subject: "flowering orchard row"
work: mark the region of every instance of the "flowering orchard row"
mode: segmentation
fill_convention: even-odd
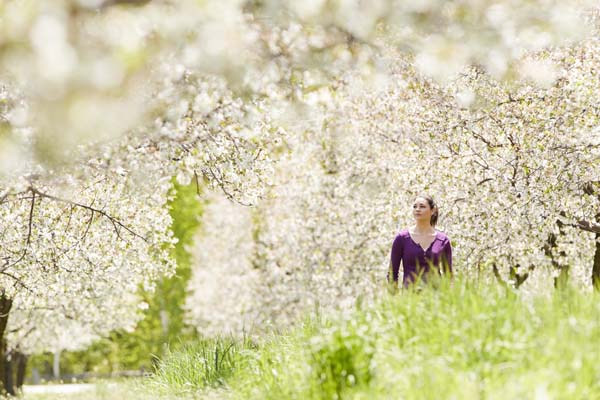
[[[119,327],[133,327],[139,317],[136,290],[175,270],[168,256],[173,240],[166,204],[172,177],[211,187],[236,204],[255,205],[235,218],[207,220],[206,239],[231,228],[244,246],[198,256],[200,269],[232,265],[239,259],[238,268],[218,271],[236,279],[243,291],[230,283],[221,286],[230,299],[193,283],[190,317],[203,327],[208,308],[234,300],[236,313],[259,315],[254,322],[284,322],[306,306],[348,303],[356,294],[373,292],[395,230],[406,223],[404,208],[418,189],[437,193],[445,212],[441,225],[451,233],[456,245],[457,264],[472,272],[486,268],[526,283],[525,274],[546,268],[563,272],[571,265],[574,278],[588,286],[598,220],[598,183],[597,76],[596,11],[585,1],[486,2],[476,1],[379,1],[373,2],[217,1],[61,0],[50,2],[6,1],[0,7],[0,296],[0,359],[7,350],[29,353],[50,349],[85,346],[93,338]]]

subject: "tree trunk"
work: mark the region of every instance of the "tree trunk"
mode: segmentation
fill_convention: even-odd
[[[3,291],[0,291],[0,396],[12,388],[7,385],[7,373],[5,361],[6,359],[7,346],[5,338],[5,334],[10,310],[12,306],[12,299],[10,299],[5,296]]]
[[[600,291],[600,232],[596,230],[595,233],[595,250],[592,271],[592,285],[595,291]],[[587,183],[583,188],[585,193],[589,195],[595,195],[599,201],[600,199],[600,181],[593,181]],[[595,216],[595,220],[587,225],[593,226],[597,226],[600,221],[600,211]]]
[[[14,381],[13,356],[11,351],[5,354],[4,362],[5,366],[4,375],[4,386],[6,391],[9,395],[16,396],[16,393],[14,385]]]
[[[519,263],[515,266],[511,266],[509,272],[510,279],[513,283],[514,288],[517,289],[526,281],[529,276],[529,272],[527,272],[520,274],[517,272],[520,267]],[[531,271],[534,269],[530,265],[529,270]]]
[[[24,383],[27,363],[28,357],[24,354],[19,351],[15,353],[16,375],[16,390],[20,391]]]
[[[559,270],[559,275],[554,278],[554,285],[555,289],[564,289],[567,287],[569,279],[570,266],[566,265],[567,266],[562,266]]]
[[[592,280],[593,286],[596,291],[600,291],[600,233],[596,233],[595,238],[596,239],[595,246],[595,250],[593,267],[592,272]]]
[[[554,278],[554,285],[555,289],[562,289],[567,287],[568,282],[569,278],[570,266],[559,263],[554,256],[554,250],[557,246],[557,241],[558,237],[554,233],[550,233],[543,248],[544,252],[550,259],[552,263],[554,269],[559,271],[558,276]],[[557,219],[556,223],[559,229],[559,235],[562,236],[564,235],[564,223]],[[561,251],[559,255],[564,256],[566,255],[564,251]],[[565,216],[567,215],[564,212],[560,215]]]
[[[512,287],[515,289],[519,289],[520,286],[526,281],[529,276],[529,272],[526,272],[521,274],[517,272],[520,266],[518,264],[509,268],[509,282],[505,281],[502,277],[499,270],[497,265],[494,263],[492,266],[493,272],[496,279],[499,283],[506,287]],[[529,271],[533,271],[534,267],[530,265]]]
[[[60,379],[60,356],[61,352],[56,350],[53,354],[53,375],[54,379]]]

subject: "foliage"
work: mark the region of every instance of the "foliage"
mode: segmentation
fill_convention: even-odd
[[[418,291],[403,291],[394,296],[384,295],[373,305],[357,309],[350,313],[333,315],[309,329],[301,328],[260,340],[257,349],[239,351],[238,356],[247,361],[238,364],[233,374],[227,380],[227,398],[286,399],[385,398],[438,399],[442,394],[446,398],[475,399],[528,398],[538,396],[549,398],[597,398],[600,394],[600,370],[596,361],[600,355],[600,311],[598,293],[586,293],[572,289],[557,291],[552,295],[524,298],[505,286],[456,280],[452,285],[443,282],[434,289],[426,287]],[[154,378],[166,386],[181,387],[159,374]],[[191,373],[194,367],[180,365],[180,375]],[[189,353],[179,357],[194,357]],[[177,375],[177,371],[171,371],[170,376]]]

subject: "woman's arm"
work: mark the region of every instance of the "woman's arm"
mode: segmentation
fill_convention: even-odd
[[[452,249],[451,244],[449,239],[447,239],[447,241],[443,249],[443,255],[442,259],[443,271],[444,274],[449,273],[451,278],[453,276],[452,261]]]
[[[387,279],[389,283],[393,283],[396,288],[398,285],[398,281],[399,269],[401,261],[402,255],[402,239],[399,234],[394,241],[392,247],[390,258],[390,262],[388,271],[387,275]]]

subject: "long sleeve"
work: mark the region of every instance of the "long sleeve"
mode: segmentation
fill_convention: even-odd
[[[402,238],[399,234],[394,241],[391,252],[390,263],[390,269],[388,272],[387,277],[388,283],[390,280],[390,271],[392,275],[393,282],[398,282],[399,268],[402,257],[403,247]]]
[[[443,271],[444,273],[448,272],[452,277],[453,272],[452,265],[452,249],[451,244],[449,239],[447,239],[447,241],[443,249],[443,260],[442,258]]]

